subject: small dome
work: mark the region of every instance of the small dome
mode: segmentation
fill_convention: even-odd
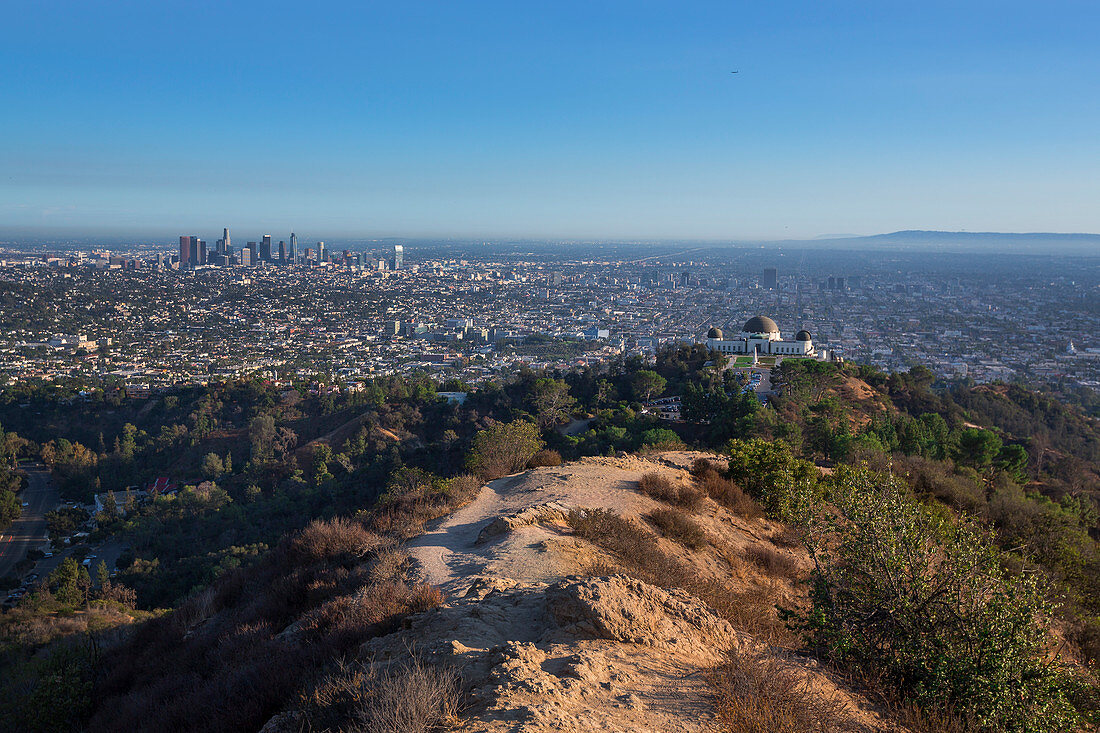
[[[716,327],[711,327],[708,332],[707,337],[709,339],[723,339],[723,331]]]
[[[748,333],[769,333],[778,332],[779,328],[775,321],[766,316],[758,315],[746,322],[743,328],[743,332]]]
[[[798,341],[808,342],[812,340],[809,332],[805,329],[798,331],[794,338]]]

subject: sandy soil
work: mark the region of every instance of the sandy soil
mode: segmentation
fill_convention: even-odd
[[[635,490],[636,481],[645,473],[653,471],[679,476],[698,454],[686,452],[662,453],[652,459],[629,456],[619,458],[593,457],[558,467],[544,467],[489,482],[472,503],[429,526],[423,535],[410,541],[406,546],[416,565],[421,579],[452,594],[465,588],[474,575],[493,575],[531,582],[550,582],[578,569],[567,553],[551,551],[567,537],[560,524],[540,524],[521,527],[493,541],[477,544],[477,538],[482,529],[496,518],[549,502],[558,501],[571,506],[612,509],[623,515],[637,515],[651,510],[659,504]]]

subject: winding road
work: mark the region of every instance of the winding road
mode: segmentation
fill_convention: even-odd
[[[42,464],[28,466],[24,469],[29,481],[27,488],[19,494],[20,501],[28,504],[22,508],[22,516],[0,535],[0,577],[14,573],[16,567],[26,556],[28,551],[44,544],[46,533],[45,514],[58,506],[60,499],[47,470]]]

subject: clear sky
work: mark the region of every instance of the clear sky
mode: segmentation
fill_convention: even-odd
[[[1090,1],[839,1],[609,2],[441,1],[366,2],[56,1],[4,0],[0,33],[0,233],[31,227],[122,233],[196,232],[213,238],[221,228],[359,235],[618,238],[780,238],[915,229],[1100,232],[1100,4]]]

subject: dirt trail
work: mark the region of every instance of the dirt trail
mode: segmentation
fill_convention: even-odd
[[[657,587],[610,571],[590,575],[592,567],[612,560],[594,545],[573,535],[562,519],[570,507],[607,508],[627,518],[648,514],[662,505],[636,490],[639,477],[655,471],[678,483],[692,481],[686,469],[702,454],[684,451],[640,456],[592,457],[557,467],[539,468],[487,483],[470,504],[427,527],[425,533],[405,544],[421,579],[444,590],[443,605],[408,619],[401,631],[366,642],[360,652],[379,668],[402,663],[413,644],[433,663],[460,670],[470,702],[461,727],[475,733],[590,731],[629,733],[677,731],[705,733],[718,729],[705,673],[730,649],[758,645],[684,590]],[[692,514],[710,539],[708,548],[692,550],[655,532],[653,539],[665,554],[733,587],[774,583],[743,554],[750,546],[792,556],[770,538],[780,528],[764,519],[745,520],[708,499]],[[864,730],[889,730],[865,700],[839,687],[810,664],[795,660],[821,695],[837,696]]]
[[[608,508],[625,515],[638,514],[652,510],[658,504],[635,490],[635,483],[646,471],[673,472],[672,466],[689,465],[695,454],[667,453],[651,460],[634,456],[617,458],[595,457],[557,467],[538,468],[487,483],[472,503],[429,526],[424,534],[410,541],[406,546],[418,569],[421,579],[452,594],[466,588],[474,576],[490,574],[525,582],[549,582],[577,570],[568,554],[550,551],[565,539],[563,528],[552,523],[526,526],[482,544],[477,543],[478,534],[493,520],[553,501],[575,506]]]
[[[614,560],[593,544],[575,536],[563,522],[570,507],[604,508],[635,519],[663,505],[636,490],[639,477],[655,471],[678,483],[691,482],[687,469],[700,454],[685,451],[636,456],[586,458],[563,466],[539,468],[487,483],[470,504],[434,523],[405,545],[422,580],[443,588],[443,604],[405,619],[398,631],[364,642],[359,657],[377,671],[404,670],[412,649],[427,662],[459,672],[466,702],[460,729],[474,733],[550,733],[599,731],[603,733],[710,733],[718,728],[706,674],[730,648],[767,650],[686,591],[674,587],[662,588],[610,570],[605,563]],[[768,539],[778,528],[766,520],[738,517],[708,498],[692,514],[710,539],[707,548],[690,549],[654,531],[651,539],[664,554],[726,584],[748,586],[763,573],[744,558],[745,548],[764,546],[774,553],[788,552]],[[858,697],[852,697],[810,665],[797,661],[821,695],[836,696],[852,709],[863,730],[887,730]],[[265,727],[265,733],[294,733],[304,727],[292,714]],[[656,526],[649,520],[636,523],[639,529]],[[593,564],[605,566],[592,574]]]

